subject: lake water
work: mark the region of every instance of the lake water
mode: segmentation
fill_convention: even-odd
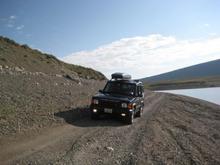
[[[190,89],[185,89],[173,90],[169,90],[159,91],[162,92],[171,93],[175,94],[179,94],[193,97],[205,100],[211,102],[215,103],[220,105],[220,87],[214,87],[212,88],[206,88]]]

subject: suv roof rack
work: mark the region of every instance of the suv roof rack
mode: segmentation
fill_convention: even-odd
[[[124,73],[123,73],[118,72],[114,73],[111,75],[112,79],[119,80],[131,80],[131,75]]]

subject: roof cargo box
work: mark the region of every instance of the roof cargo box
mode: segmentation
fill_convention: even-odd
[[[131,75],[124,73],[114,73],[111,75],[112,79],[116,79],[129,80],[131,79]]]

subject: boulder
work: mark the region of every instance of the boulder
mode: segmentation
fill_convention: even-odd
[[[17,67],[17,65],[14,69],[15,71],[20,72],[24,71],[24,68],[22,67]]]
[[[78,76],[79,75],[71,74],[67,74],[65,75],[64,76],[64,77],[70,80],[74,81],[78,83],[80,82],[80,80]]]
[[[109,146],[104,148],[107,149],[105,150],[112,152],[115,150],[111,147]]]

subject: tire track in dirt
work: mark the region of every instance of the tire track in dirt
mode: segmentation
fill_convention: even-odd
[[[123,125],[116,127],[103,127],[98,129],[97,132],[87,136],[84,140],[80,141],[81,149],[79,150],[72,150],[72,152],[69,156],[71,160],[71,163],[80,164],[118,164],[116,163],[125,164],[129,164],[128,161],[132,164],[136,162],[136,157],[135,153],[143,136],[145,130],[145,126],[148,120],[151,116],[157,109],[160,105],[160,103],[164,96],[159,96],[154,94],[154,95],[150,97],[146,97],[146,101],[151,101],[151,103],[146,105],[144,111],[143,117],[139,119],[135,119],[135,123],[132,125]],[[91,143],[90,143],[85,146],[83,146],[89,139],[93,139]],[[97,121],[97,125],[101,122],[107,122],[105,121]],[[109,122],[114,122],[112,121],[106,121]],[[112,150],[108,148],[112,148],[113,152]],[[69,162],[64,162],[67,163]]]
[[[63,125],[65,126],[61,126],[48,130],[42,134],[38,136],[31,139],[25,139],[20,141],[12,142],[11,144],[3,146],[5,149],[1,151],[0,156],[1,154],[0,161],[1,162],[5,164],[18,163],[20,163],[35,162],[35,163],[39,162],[38,157],[42,157],[40,159],[45,160],[43,161],[49,162],[54,159],[54,155],[58,157],[64,153],[59,152],[61,151],[65,153],[66,148],[69,148],[66,143],[81,136],[84,132],[88,132],[90,130],[81,129],[74,127],[70,125]]]
[[[218,116],[220,108],[211,104],[204,107],[197,104],[193,105],[194,100],[176,101],[181,100],[178,96],[152,92],[145,92],[145,106],[142,118],[135,118],[133,125],[125,125],[119,120],[110,118],[106,118],[95,121],[91,120],[88,108],[63,112],[59,116],[63,117],[67,123],[61,126],[51,128],[45,131],[38,136],[31,138],[19,139],[10,144],[3,145],[4,150],[0,150],[0,160],[1,164],[76,164],[80,165],[89,164],[177,164],[200,164],[204,162],[207,164],[219,164],[220,160],[220,155],[217,153],[219,144],[220,134],[217,128],[220,124]],[[208,113],[206,108],[214,109]],[[196,111],[196,113],[191,113],[191,111]],[[206,123],[202,119],[209,121]]]

